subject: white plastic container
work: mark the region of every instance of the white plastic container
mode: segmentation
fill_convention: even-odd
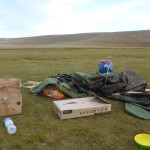
[[[15,134],[17,130],[17,129],[13,122],[11,118],[6,118],[4,121],[5,127],[7,128],[7,132],[10,134]]]

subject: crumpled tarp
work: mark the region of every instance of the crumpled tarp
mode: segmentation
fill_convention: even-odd
[[[79,81],[80,85],[84,87],[98,95],[107,97],[107,98],[120,101],[126,103],[125,108],[127,112],[137,117],[145,119],[149,119],[150,117],[150,94],[146,93],[145,94],[145,89],[147,86],[147,82],[140,77],[140,76],[130,69],[127,69],[123,71],[123,72],[109,76],[93,77],[94,78],[90,77],[90,78],[86,75],[85,75],[78,73],[75,74],[75,77],[81,78]],[[129,91],[130,91],[138,92],[137,93],[132,94],[127,94],[125,93]],[[83,77],[83,81],[81,80]],[[141,92],[142,93],[138,93],[139,92]]]
[[[99,92],[100,92],[105,95],[110,95],[114,93],[130,91],[130,90],[135,91],[145,91],[146,85],[147,87],[147,82],[140,77],[140,76],[130,69],[127,69],[122,72],[117,74],[112,75],[114,76],[108,76],[106,79],[105,77],[102,81],[102,78],[99,78],[99,80],[97,80],[97,86],[94,87],[94,88],[97,89],[97,93],[99,88]],[[91,90],[93,90],[95,89],[92,89],[92,85],[91,88]]]

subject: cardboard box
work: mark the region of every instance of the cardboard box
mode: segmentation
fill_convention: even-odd
[[[20,89],[21,81],[20,79],[12,78],[3,78],[5,79],[0,79],[0,116],[5,116],[19,114],[22,112],[22,97]]]
[[[88,97],[84,98],[81,98],[65,100],[57,101],[53,101],[53,104],[55,112],[57,113],[61,120],[62,119],[66,119],[80,117],[89,116],[97,114],[107,113],[111,111],[111,104],[96,97]]]

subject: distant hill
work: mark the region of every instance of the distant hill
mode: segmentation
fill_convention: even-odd
[[[0,38],[0,42],[1,41],[5,40],[5,38]]]
[[[97,48],[95,47],[102,48],[122,48],[120,47],[125,48],[129,47],[133,48],[146,47],[150,47],[150,30],[144,30],[140,31],[136,31],[116,32],[110,32],[90,33],[71,34],[61,35],[48,35],[31,37],[15,38],[4,39],[0,39],[0,48],[43,48],[50,48],[55,47],[59,48],[64,47],[62,48],[69,47],[90,47]]]

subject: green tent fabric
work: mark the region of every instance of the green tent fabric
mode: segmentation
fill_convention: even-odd
[[[87,80],[94,79],[100,79],[98,78],[102,77],[100,78],[108,76],[107,75],[107,73],[101,74],[97,72],[89,73],[88,73],[77,72],[73,73],[73,75],[76,79],[76,77],[81,77],[83,79],[89,81]],[[114,74],[113,73],[109,73],[109,76],[113,76]]]
[[[53,85],[57,88],[63,92],[67,95],[73,98],[82,97],[87,96],[87,94],[85,93],[79,93],[72,89],[72,87],[71,89],[69,85],[65,83],[60,81],[56,78],[48,78],[46,79],[40,83],[40,84],[33,88],[29,90],[30,93],[35,94],[39,94],[45,89],[47,85]]]
[[[125,110],[130,114],[139,118],[141,118],[149,120],[150,118],[150,110],[146,108],[146,109],[142,106],[137,104],[125,103]]]
[[[67,82],[60,80],[61,74],[59,76],[59,73],[57,77],[57,75],[55,76],[50,77],[41,82],[40,84],[33,88],[29,90],[30,93],[35,94],[39,94],[45,89],[47,85],[55,85],[56,89],[57,88],[67,95],[73,98],[75,98],[89,96],[92,94],[88,92],[88,89],[87,92],[81,92],[77,91],[77,89],[69,85],[69,82]],[[78,83],[78,85],[80,85],[79,83],[84,81],[87,82],[87,80],[92,79],[103,77],[106,77],[106,74],[99,74],[98,72],[85,74],[80,72],[76,72],[70,75],[64,74],[62,74],[62,78],[64,75],[64,77],[68,77],[72,76],[74,81]],[[64,79],[65,81],[65,78]]]

